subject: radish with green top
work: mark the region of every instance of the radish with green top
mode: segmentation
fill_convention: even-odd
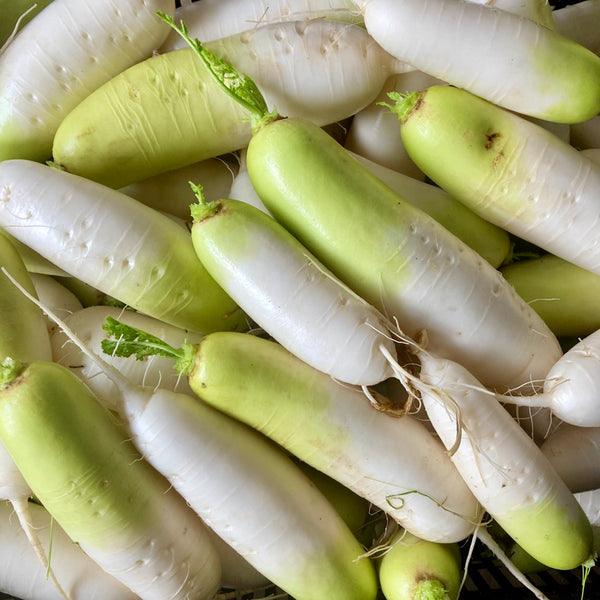
[[[157,15],[157,11],[174,14],[175,0],[96,0],[92,3],[83,3],[78,0],[54,0],[30,22],[8,46],[0,57],[0,160],[19,158],[43,161],[51,158],[53,138],[59,125],[66,115],[91,92],[122,71],[151,55],[161,45],[170,30]]]
[[[219,94],[217,84],[201,65],[189,47],[150,58],[126,70],[91,94],[67,115],[57,131],[53,146],[54,160],[69,171],[113,187],[120,187],[169,170],[246,147],[251,136],[247,114],[237,103]],[[210,48],[223,53],[242,71],[250,74],[263,84],[270,101],[285,113],[324,125],[349,117],[371,101],[379,92],[389,74],[409,67],[384,52],[361,27],[332,21],[315,21],[278,23],[209,43]]]
[[[416,164],[436,183],[485,219],[555,255],[596,273],[600,273],[600,219],[598,208],[598,195],[600,191],[600,166],[544,128],[468,92],[451,86],[433,86],[404,96],[393,94],[390,109],[397,113],[405,147]]]
[[[472,532],[480,516],[480,508],[449,460],[443,448],[420,422],[408,415],[393,419],[384,410],[395,408],[382,396],[373,392],[373,398],[382,410],[373,410],[360,388],[343,385],[298,359],[279,344],[250,334],[219,332],[205,336],[197,346],[185,345],[176,349],[145,333],[109,319],[104,327],[116,340],[104,340],[102,347],[109,354],[140,357],[155,353],[177,359],[176,370],[189,378],[190,386],[204,402],[256,429],[308,464],[335,479],[383,510],[404,527],[422,538],[442,542],[452,542],[464,539]]]
[[[32,527],[36,530],[45,548],[52,548],[51,560],[53,569],[65,588],[65,595],[60,594],[48,579],[46,570],[41,564],[33,551],[27,538],[15,519],[10,503],[0,502],[0,582],[0,589],[4,594],[29,600],[63,600],[67,597],[71,600],[139,600],[138,596],[102,569],[74,543],[41,505],[31,502],[28,508]]]
[[[7,358],[1,366],[0,413],[0,436],[35,495],[74,542],[106,571],[144,599],[212,599],[220,584],[220,563],[203,524],[164,478],[145,462],[110,414],[83,383],[66,368],[52,362],[36,361],[24,364]]]
[[[542,452],[495,398],[464,367],[453,361],[436,357],[425,351],[419,351],[420,369],[419,378],[411,377],[407,384],[418,391],[433,425],[466,483],[493,519],[530,555],[550,568],[569,570],[590,562],[593,558],[592,531],[588,520],[571,492]]]
[[[179,327],[199,332],[227,329],[247,329],[247,319],[231,298],[219,287],[198,261],[188,232],[165,215],[117,191],[78,176],[28,160],[0,161],[0,225],[15,237],[73,276],[140,311]]]
[[[462,0],[437,0],[397,2],[393,0],[354,0],[363,15],[366,29],[387,52],[422,71],[513,111],[554,122],[571,123],[587,120],[600,111],[600,57],[581,45],[534,21],[509,12]],[[485,56],[485,68],[481,68],[481,57]]]
[[[295,119],[283,119],[268,111],[265,100],[250,79],[243,77],[196,41],[186,37],[226,93],[237,98],[251,112],[254,132],[247,150],[247,167],[254,187],[270,213],[328,269],[356,293],[377,308],[390,320],[397,320],[402,331],[412,339],[423,329],[427,330],[431,350],[454,358],[469,366],[487,385],[507,389],[541,380],[562,353],[557,340],[539,317],[489,263],[424,212],[411,205],[363,167],[337,142],[313,123]]]

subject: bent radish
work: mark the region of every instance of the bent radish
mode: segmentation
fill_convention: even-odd
[[[600,166],[547,130],[523,118],[462,90],[449,86],[433,86],[406,96],[394,95],[395,103],[389,107],[398,115],[403,141],[410,156],[431,179],[482,217],[521,238],[586,269],[600,273],[600,219],[597,208],[597,199],[600,188]]]
[[[169,30],[156,14],[157,10],[173,14],[175,9],[175,0],[135,1],[124,3],[113,0],[97,0],[90,4],[72,0],[54,0],[31,20],[0,56],[0,160],[19,158],[43,161],[51,158],[53,138],[62,119],[91,92],[120,72],[150,55],[165,39]]]
[[[573,495],[541,451],[498,402],[465,368],[450,360],[438,358],[426,352],[419,352],[420,370],[419,378],[411,378],[407,384],[418,390],[431,421],[468,486],[493,519],[530,555],[548,567],[569,570],[593,559],[592,531],[589,522]]]
[[[150,58],[124,71],[90,95],[67,115],[58,129],[53,144],[53,159],[68,171],[114,187],[120,187],[165,171],[246,147],[252,135],[245,111],[236,103],[218,93],[218,87],[188,47]],[[315,20],[304,22],[287,22],[264,26],[254,31],[210,42],[210,47],[225,54],[232,63],[264,85],[270,101],[285,113],[324,125],[349,117],[372,100],[378,94],[388,74],[408,67],[390,56],[360,27],[332,21]]]
[[[247,328],[245,315],[207,273],[195,255],[189,232],[166,216],[119,192],[78,176],[27,160],[0,161],[0,226],[73,276],[140,311],[179,327],[199,332],[227,329],[243,329]]]
[[[423,425],[409,415],[395,419],[384,413],[389,401],[374,393],[374,399],[383,412],[373,410],[359,388],[342,385],[294,356],[277,343],[246,334],[219,332],[205,336],[198,345],[174,349],[160,340],[109,319],[104,327],[116,340],[105,340],[102,345],[105,352],[119,356],[141,356],[154,352],[177,359],[177,370],[188,377],[191,388],[206,403],[258,430],[308,464],[338,481],[372,503],[416,535],[433,541],[450,542],[462,540],[472,532],[480,516],[479,508],[440,445]],[[394,457],[394,460],[380,460],[382,456]]]
[[[363,15],[366,29],[387,52],[422,71],[513,111],[553,122],[572,123],[587,120],[600,111],[600,57],[586,48],[546,27],[524,17],[471,2],[450,0],[437,0],[398,2],[391,0],[354,0]],[[480,59],[483,52],[486,57],[486,69],[480,69]]]
[[[110,414],[83,383],[66,368],[52,362],[36,361],[26,364],[6,359],[1,367],[0,412],[0,435],[35,495],[71,538],[99,565],[143,599],[211,599],[217,590],[220,582],[220,566],[203,524],[165,480],[144,461]]]

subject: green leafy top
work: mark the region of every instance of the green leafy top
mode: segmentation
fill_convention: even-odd
[[[388,97],[394,102],[392,104],[385,102],[378,102],[377,104],[388,108],[391,112],[395,113],[401,123],[405,122],[411,113],[418,105],[421,99],[421,92],[416,91],[414,92],[404,94],[396,91],[387,92]]]
[[[101,345],[103,352],[112,356],[125,357],[135,356],[138,361],[150,356],[158,356],[172,358],[175,362],[175,368],[178,373],[187,375],[191,372],[196,351],[196,346],[185,342],[178,350],[174,348],[161,339],[146,332],[128,325],[108,316],[102,327],[115,340],[107,339],[102,340]]]
[[[224,61],[209,50],[197,39],[189,36],[187,27],[184,22],[180,20],[180,27],[176,26],[173,17],[162,12],[158,12],[159,17],[172,27],[188,44],[199,57],[220,86],[228,95],[250,112],[250,118],[252,129],[254,133],[270,122],[280,118],[276,110],[269,111],[264,97],[252,79],[244,74],[239,74],[232,65]]]

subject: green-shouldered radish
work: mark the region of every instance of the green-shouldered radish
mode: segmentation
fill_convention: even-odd
[[[23,364],[8,357],[1,365],[2,384],[0,391],[0,435],[34,494],[75,543],[105,570],[143,599],[212,599],[220,584],[220,563],[203,524],[166,480],[145,461],[111,414],[99,402],[87,386],[64,366],[42,360]]]
[[[245,315],[216,283],[198,261],[188,232],[163,214],[117,191],[81,177],[36,162],[24,160],[0,161],[0,225],[15,237],[73,276],[140,311],[177,326],[199,332],[226,329],[243,329],[247,327]]]
[[[600,188],[600,166],[552,133],[534,123],[468,92],[451,86],[434,86],[404,96],[393,94],[390,109],[397,113],[405,146],[414,161],[436,183],[485,219],[553,254],[589,270],[600,273],[600,237],[597,232],[600,221],[597,208],[597,199]]]
[[[156,174],[245,147],[250,139],[251,131],[246,112],[236,102],[221,95],[215,82],[198,61],[190,47],[150,58],[124,71],[89,96],[64,118],[54,138],[53,159],[67,170],[113,187],[120,187]],[[286,114],[308,119],[322,126],[348,117],[375,98],[389,73],[408,68],[384,52],[361,27],[319,19],[312,21],[274,24],[209,43],[216,52],[222,52],[242,71],[247,72],[261,82],[270,101]]]
[[[166,39],[169,29],[157,15],[157,11],[174,14],[175,0],[136,0],[124,3],[113,0],[96,0],[92,3],[82,3],[77,0],[54,0],[30,21],[5,49],[0,58],[0,160],[19,158],[43,161],[51,158],[53,139],[60,123],[73,108],[94,90],[125,69],[148,57]]]
[[[277,343],[251,334],[219,332],[205,336],[197,346],[185,345],[180,349],[172,348],[155,338],[109,319],[104,328],[116,339],[103,342],[105,352],[121,356],[142,356],[156,352],[177,359],[177,371],[188,376],[191,388],[205,402],[256,429],[311,466],[323,472],[380,508],[407,529],[425,539],[444,542],[463,540],[474,530],[480,516],[479,507],[452,465],[442,446],[422,424],[408,415],[395,419],[386,413],[388,400],[375,393],[373,399],[382,410],[373,410],[360,388],[343,385],[300,360]],[[380,460],[384,456],[394,456],[394,460]]]
[[[600,111],[600,57],[583,46],[547,27],[525,17],[477,3],[451,0],[436,0],[396,2],[392,0],[354,0],[363,16],[367,31],[390,54],[439,79],[512,111],[554,122],[571,123],[587,120]],[[481,69],[481,55],[485,55],[486,67]]]

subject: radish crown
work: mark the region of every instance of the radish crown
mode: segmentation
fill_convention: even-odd
[[[158,356],[172,358],[175,362],[175,367],[178,373],[187,375],[191,372],[193,365],[193,359],[196,347],[188,343],[183,343],[179,349],[174,348],[161,339],[146,332],[128,325],[108,316],[102,328],[115,340],[106,339],[101,341],[101,346],[104,353],[119,357],[129,357],[134,355],[138,361],[150,356]]]
[[[199,39],[189,37],[187,26],[180,19],[180,28],[176,26],[173,17],[160,12],[157,14],[180,35],[197,54],[221,88],[233,99],[250,112],[250,120],[252,129],[254,133],[270,122],[280,117],[275,109],[269,111],[264,97],[253,80],[244,74],[239,74],[232,65],[224,61],[202,45]]]
[[[26,366],[25,364],[10,357],[6,357],[0,366],[0,389],[7,387],[22,373]]]
[[[386,107],[397,116],[400,123],[404,123],[410,115],[413,110],[417,107],[421,100],[422,92],[417,91],[404,94],[398,92],[392,91],[387,94],[393,102],[392,104],[385,102],[378,102],[377,104]]]

